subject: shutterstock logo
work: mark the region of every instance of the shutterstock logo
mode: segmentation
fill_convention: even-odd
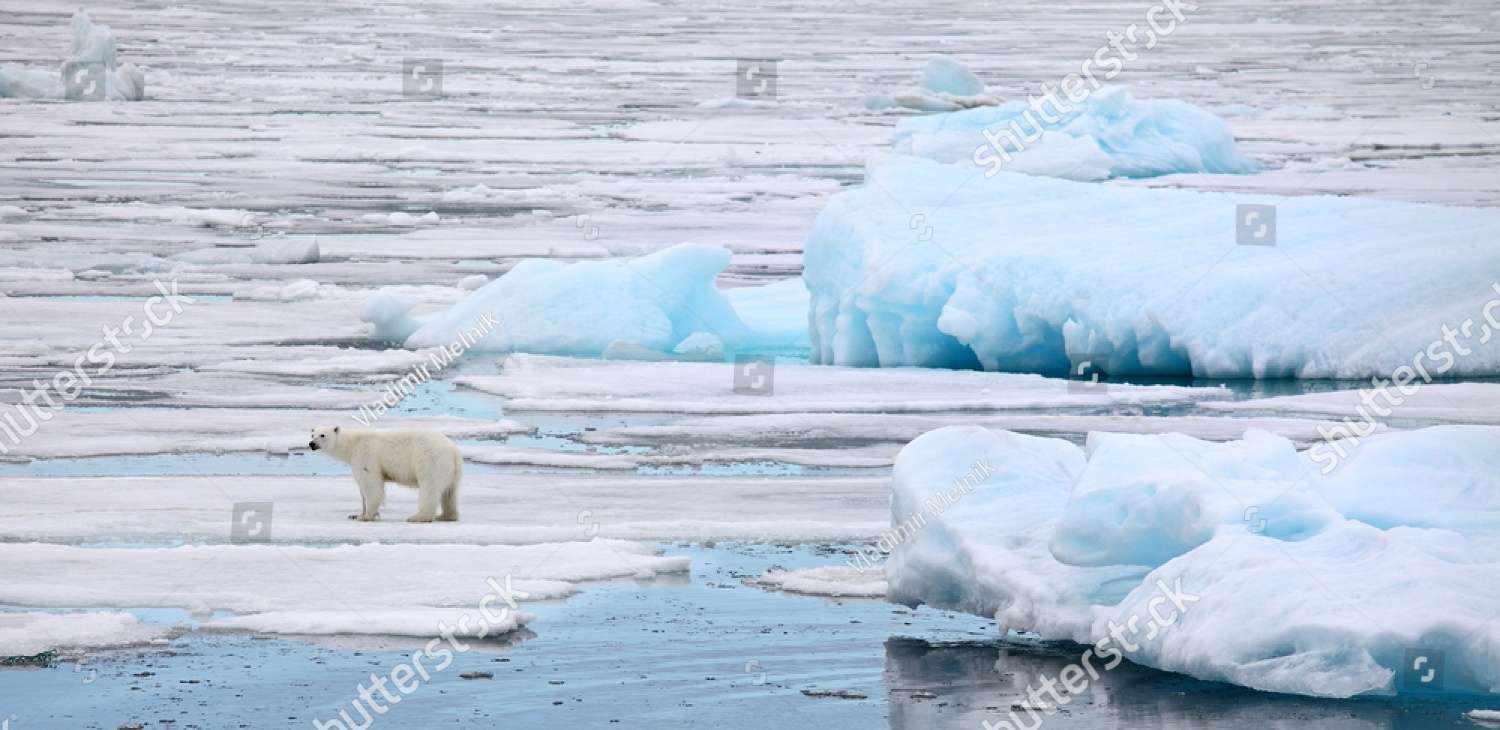
[[[734,368],[733,392],[737,394],[769,396],[774,393],[775,357],[742,355],[736,357]]]
[[[272,520],[273,502],[237,502],[233,507],[230,540],[234,543],[265,543],[270,541]]]

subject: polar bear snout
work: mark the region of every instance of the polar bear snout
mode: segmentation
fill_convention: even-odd
[[[315,441],[309,441],[309,448],[314,451],[318,450],[320,448]]]

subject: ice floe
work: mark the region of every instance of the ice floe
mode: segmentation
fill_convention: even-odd
[[[776,588],[786,592],[834,597],[854,597],[873,598],[886,596],[886,583],[883,573],[879,571],[861,571],[847,566],[820,566],[794,570],[772,569],[753,580],[755,584]]]
[[[804,277],[812,294],[810,318],[814,362],[849,365],[966,367],[1048,373],[1089,372],[1244,378],[1360,378],[1408,370],[1445,378],[1500,373],[1500,339],[1495,338],[1500,285],[1495,279],[1500,212],[1315,196],[1287,198],[1115,187],[1011,174],[975,176],[973,166],[897,156],[871,168],[865,186],[834,196],[809,233]]]
[[[323,547],[271,545],[203,545],[168,548],[90,548],[34,543],[12,543],[0,546],[0,564],[13,580],[0,587],[0,601],[11,604],[71,607],[113,606],[168,607],[209,614],[225,610],[246,616],[208,620],[206,626],[292,633],[397,633],[425,636],[440,635],[439,622],[462,626],[461,634],[473,635],[481,623],[475,618],[460,625],[457,618],[467,613],[477,618],[481,606],[505,617],[488,619],[490,632],[502,633],[528,621],[531,615],[517,608],[515,598],[542,600],[570,595],[576,582],[621,577],[643,577],[688,571],[688,558],[661,556],[648,546],[626,541],[597,539],[588,541],[518,546],[364,544]],[[381,576],[378,587],[370,584],[371,576]]]
[[[935,372],[912,368],[879,370],[775,364],[768,392],[736,394],[736,368],[763,366],[728,363],[639,363],[511,354],[502,361],[499,376],[474,375],[456,378],[457,384],[506,397],[508,409],[520,411],[666,412],[684,414],[789,413],[817,411],[875,413],[976,412],[1051,408],[1162,405],[1228,397],[1224,389],[1169,386],[1127,386],[1075,390],[1068,381],[1032,375],[1000,374],[971,371]]]
[[[1412,652],[1446,655],[1445,692],[1500,692],[1500,588],[1492,579],[1500,565],[1499,428],[1452,426],[1377,435],[1364,444],[1345,469],[1325,478],[1287,442],[1267,434],[1249,434],[1245,440],[1214,445],[1174,434],[1154,436],[1094,434],[1085,450],[1067,442],[973,428],[949,428],[923,435],[903,451],[896,464],[887,568],[891,599],[994,616],[1003,626],[1117,650],[1137,663],[1262,690],[1332,697],[1428,689],[1405,683],[1402,669]],[[956,493],[958,474],[977,461],[992,465],[995,473],[966,492]]]
[[[184,462],[181,476],[117,477],[4,477],[5,494],[28,510],[0,512],[0,543],[35,541],[67,543],[168,545],[186,541],[206,545],[230,543],[232,516],[238,503],[270,503],[270,529],[254,536],[277,545],[377,542],[389,544],[469,543],[474,545],[556,543],[597,537],[634,540],[866,541],[880,534],[889,518],[890,478],[883,476],[756,477],[752,476],[630,476],[626,483],[619,474],[518,474],[466,469],[459,522],[411,526],[402,518],[416,508],[416,491],[390,486],[381,521],[361,523],[347,518],[359,509],[359,491],[348,473],[325,476],[227,475]]]
[[[148,643],[165,637],[168,632],[163,628],[142,622],[135,615],[123,611],[55,612],[8,611],[0,613],[0,658],[33,656],[48,651],[128,646]]]

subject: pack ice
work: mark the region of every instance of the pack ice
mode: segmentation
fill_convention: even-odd
[[[804,278],[811,293],[810,320],[813,362],[857,366],[927,366],[1063,374],[1087,360],[1109,374],[1257,378],[1361,378],[1406,369],[1436,378],[1500,374],[1500,282],[1500,211],[1317,196],[1279,197],[1103,185],[1002,172],[986,178],[975,166],[894,154],[870,167],[865,185],[834,196],[813,224],[806,246]]]
[[[964,426],[925,433],[902,450],[895,464],[892,506],[894,544],[886,565],[890,600],[994,616],[1002,626],[1103,648],[1112,646],[1131,661],[1208,680],[1225,681],[1261,690],[1330,697],[1393,693],[1415,688],[1403,671],[1413,654],[1445,659],[1441,688],[1446,692],[1500,693],[1500,496],[1500,427],[1446,426],[1374,436],[1341,469],[1326,477],[1285,439],[1261,432],[1230,443],[1210,443],[1180,435],[1091,434],[1085,449],[1062,440]],[[989,478],[954,498],[954,483],[977,462],[990,465]]]
[[[93,23],[86,11],[79,10],[71,17],[71,42],[68,54],[59,71],[50,73],[42,70],[0,66],[0,98],[141,100],[144,96],[144,74],[137,66],[118,61],[113,33],[107,25]]]
[[[499,322],[469,350],[588,356],[612,355],[617,352],[673,353],[674,349],[715,350],[804,346],[806,298],[799,282],[732,290],[728,296],[716,287],[716,278],[730,263],[731,253],[723,247],[699,244],[679,244],[639,258],[568,263],[544,259],[527,259],[445,311],[423,316],[412,314],[412,303],[388,293],[375,294],[365,305],[361,319],[374,325],[375,336],[416,348],[449,345],[490,315]],[[746,311],[744,320],[736,310],[736,303]]]

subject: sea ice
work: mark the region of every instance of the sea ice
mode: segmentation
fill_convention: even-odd
[[[174,607],[199,612],[232,611],[245,616],[209,621],[207,626],[293,633],[394,633],[437,637],[440,621],[453,625],[465,612],[480,619],[480,606],[498,613],[509,604],[572,595],[575,582],[620,577],[641,577],[688,571],[689,558],[657,555],[649,546],[620,540],[596,540],[519,546],[440,544],[416,545],[365,544],[318,547],[275,545],[191,545],[169,548],[93,548],[35,543],[0,544],[0,565],[11,580],[0,586],[0,600],[8,604],[75,607],[112,606]],[[492,634],[512,630],[531,616],[523,612],[506,611],[507,620],[489,619]],[[370,575],[382,576],[378,591],[369,584]]]
[[[35,69],[21,69],[8,66],[0,67],[0,98],[13,98],[139,100],[144,98],[144,73],[132,63],[119,63],[113,34],[109,26],[93,23],[87,12],[78,9],[71,18],[71,43],[67,57],[58,76],[54,77]]]
[[[159,627],[143,623],[134,615],[121,611],[75,612],[22,612],[0,612],[0,658],[33,656],[47,651],[124,646],[142,644],[164,637],[167,632]]]
[[[1227,389],[1132,385],[1076,391],[1066,381],[1033,375],[988,373],[973,371],[937,372],[913,368],[859,369],[776,363],[770,386],[772,397],[735,392],[735,365],[728,363],[641,363],[513,354],[501,361],[500,374],[457,377],[456,384],[505,397],[510,411],[701,413],[727,414],[833,412],[860,413],[991,412],[1073,407],[1082,408],[1184,404],[1229,396]]]
[[[998,616],[1002,625],[1086,644],[1109,642],[1136,663],[1263,690],[1329,697],[1382,694],[1413,688],[1400,677],[1411,652],[1445,655],[1444,691],[1500,693],[1500,585],[1494,582],[1500,562],[1500,427],[1451,426],[1376,435],[1363,444],[1344,469],[1326,478],[1287,441],[1258,432],[1236,442],[1212,445],[1179,435],[1092,434],[1086,451],[1063,441],[969,428],[945,428],[916,439],[897,458],[892,506],[893,548],[886,566],[893,600]],[[994,465],[996,474],[960,494],[961,472],[977,461]]]
[[[636,259],[566,263],[543,259],[524,260],[498,279],[483,286],[446,311],[417,318],[402,300],[376,293],[361,315],[374,326],[375,335],[416,348],[450,344],[481,323],[487,314],[500,322],[477,339],[469,350],[599,356],[618,340],[666,354],[696,332],[713,334],[728,348],[754,347],[759,337],[740,320],[730,302],[716,287],[715,278],[730,262],[730,252],[722,247],[692,244],[681,244]]]
[[[971,174],[977,164],[991,175],[1000,170],[1076,180],[1149,177],[1177,173],[1249,173],[1256,167],[1239,152],[1228,126],[1214,114],[1180,100],[1136,100],[1124,87],[1111,87],[1091,95],[1065,113],[1060,110],[1040,112],[1025,100],[1013,100],[1000,105],[904,119],[896,127],[894,151],[948,163],[962,162]]]
[[[993,106],[999,103],[997,98],[986,93],[985,84],[969,68],[953,57],[942,54],[935,54],[929,57],[923,69],[917,88],[899,92],[891,96],[883,94],[873,94],[865,98],[864,105],[871,110],[880,110],[898,107],[928,112],[945,112],[984,106]]]
[[[986,179],[968,166],[896,155],[870,168],[866,185],[833,197],[808,234],[804,278],[811,293],[813,362],[862,366],[926,366],[1064,374],[1090,368],[1114,375],[1197,376],[1219,378],[1358,378],[1427,372],[1435,378],[1500,374],[1500,282],[1496,282],[1500,211],[1313,196],[1284,198],[1110,186],[1002,173]],[[1235,234],[1245,205],[1259,206],[1251,226]]]
[[[852,597],[875,598],[886,596],[887,587],[884,575],[879,571],[861,571],[847,566],[820,566],[793,570],[771,569],[754,580],[755,584],[777,588],[785,592],[834,597]]]

